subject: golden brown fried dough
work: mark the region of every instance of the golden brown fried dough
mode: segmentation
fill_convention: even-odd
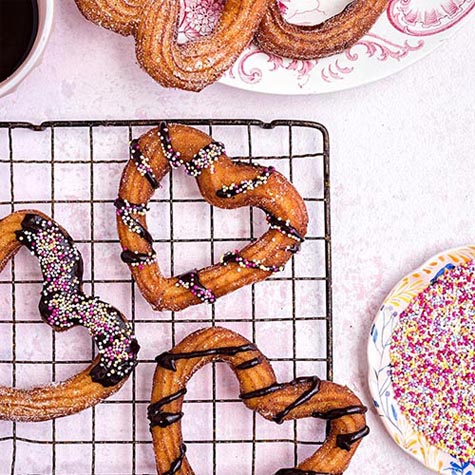
[[[278,383],[271,365],[264,355],[253,344],[238,334],[224,328],[215,327],[200,330],[188,336],[170,351],[163,353],[156,358],[158,364],[154,376],[151,404],[147,410],[153,439],[158,474],[174,475],[194,475],[185,453],[181,425],[183,404],[187,384],[194,373],[207,364],[218,361],[228,364],[238,379],[240,387],[240,398],[248,408],[257,412],[265,418],[276,423],[310,417],[328,420],[329,428],[325,442],[314,454],[302,462],[295,468],[279,470],[275,475],[327,475],[341,474],[347,467],[361,440],[369,431],[365,419],[366,409],[358,398],[347,388],[328,381],[322,381],[316,376],[298,378],[287,383]]]
[[[342,12],[320,24],[312,26],[289,24],[284,18],[279,8],[277,1],[273,0],[262,21],[255,36],[255,41],[263,51],[289,58],[298,59],[317,59],[339,53],[352,46],[367,33],[387,7],[388,0],[355,0],[346,7]]]
[[[177,20],[179,13],[179,2],[175,0],[151,1],[143,12],[136,36],[137,58],[142,67],[157,81],[164,86],[194,91],[199,91],[219,78],[230,68],[241,53],[249,44],[269,4],[269,0],[227,0],[217,25],[213,32],[207,36],[184,44],[177,44]]]
[[[136,50],[138,62],[148,74],[163,86],[193,91],[199,91],[219,78],[233,63],[250,42],[271,0],[227,0],[217,25],[213,32],[206,36],[183,44],[177,43],[180,4],[178,0],[76,0],[77,5],[86,18],[95,23],[124,35],[134,35],[136,40]]]
[[[9,259],[13,257],[23,244],[38,259],[44,279],[39,308],[43,320],[57,331],[64,331],[78,324],[87,328],[97,345],[99,354],[88,368],[64,382],[25,390],[0,387],[0,419],[16,421],[43,421],[76,413],[97,404],[117,391],[123,385],[136,364],[136,358],[139,347],[125,318],[118,310],[94,297],[85,296],[82,290],[82,277],[83,265],[82,258],[66,231],[45,215],[37,211],[22,211],[11,214],[0,221],[0,272],[4,268]]]
[[[131,144],[131,159],[124,170],[116,203],[119,238],[123,249],[122,260],[128,264],[133,276],[146,300],[156,309],[180,310],[202,302],[213,303],[215,299],[241,287],[260,281],[280,270],[298,249],[306,234],[308,218],[304,202],[290,182],[271,167],[263,167],[230,160],[226,155],[222,144],[214,142],[207,134],[188,126],[162,124],[159,128],[153,129]],[[163,275],[155,259],[152,237],[148,231],[146,218],[147,206],[160,182],[172,167],[183,166],[188,174],[195,178],[202,195],[207,202],[220,208],[233,209],[245,206],[258,207],[266,213],[270,228],[265,234],[239,251],[226,254],[219,263],[175,277],[168,278]]]

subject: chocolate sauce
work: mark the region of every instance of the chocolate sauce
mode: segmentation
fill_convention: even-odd
[[[168,412],[159,412],[154,416],[149,418],[150,420],[150,428],[157,426],[162,427],[160,428],[165,428],[179,421],[184,416],[183,412],[174,413]]]
[[[272,393],[282,388],[284,385],[280,383],[275,383],[271,385],[258,390],[252,391],[246,393],[242,393],[238,396],[244,400],[251,399],[264,396]]]
[[[169,470],[166,472],[162,474],[164,475],[173,475],[181,468],[183,460],[185,456],[186,452],[186,447],[185,445],[181,445],[180,449],[180,453],[177,459],[174,460],[171,465]]]
[[[229,190],[220,189],[216,191],[216,196],[218,196],[220,198],[230,198],[236,196],[241,193],[243,192],[237,187]]]
[[[186,394],[187,390],[184,388],[177,391],[177,392],[165,397],[158,401],[150,405],[148,409],[149,413],[149,414],[154,411],[163,406],[178,399]]]
[[[236,263],[241,267],[245,269],[252,269],[261,270],[265,272],[270,272],[275,273],[283,271],[285,267],[283,266],[277,266],[273,265],[267,266],[260,261],[251,260],[244,257],[239,254],[239,251],[231,251],[224,254],[220,260],[221,265],[227,266],[230,263]]]
[[[176,361],[182,359],[189,359],[207,356],[222,355],[233,356],[239,353],[256,350],[255,345],[251,344],[245,344],[247,345],[229,347],[215,348],[206,350],[184,353],[175,353],[165,352],[157,356],[155,360],[159,366],[172,371],[176,371]]]
[[[28,56],[36,39],[38,31],[38,7],[37,0],[0,0],[0,83],[9,77],[18,69]]]
[[[153,245],[153,238],[147,229],[136,219],[131,217],[130,214],[133,214],[132,208],[142,211],[146,211],[147,209],[146,205],[141,204],[127,203],[119,197],[114,202],[114,206],[117,208],[118,212],[127,213],[128,217],[132,222],[134,226],[133,231],[131,228],[123,219],[124,223],[134,232],[144,239],[148,244]]]
[[[359,414],[363,414],[367,412],[367,408],[364,406],[349,406],[345,408],[337,409],[330,410],[326,412],[314,412],[311,417],[327,420],[334,420],[348,415]]]
[[[297,378],[290,383],[293,385],[311,382],[312,386],[293,402],[282,411],[273,417],[273,421],[279,424],[283,422],[283,420],[293,409],[306,402],[319,392],[321,380],[315,376],[313,377],[303,377]],[[365,406],[350,406],[346,408],[332,410],[325,413],[320,413],[316,412],[311,415],[314,417],[319,417],[328,421],[351,414],[358,414],[366,412]],[[337,435],[337,446],[345,450],[350,450],[352,444],[364,437],[369,433],[369,428],[366,426],[358,432]],[[262,389],[240,394],[240,398],[244,400],[264,396],[272,393],[286,386],[280,383],[275,383]],[[281,474],[279,475],[308,473],[312,474],[313,472],[291,472],[277,472]],[[283,469],[286,470],[298,470],[296,469]],[[327,435],[328,436],[329,430],[328,426]]]
[[[224,144],[217,142],[212,142],[198,151],[191,160],[185,161],[181,158],[181,154],[174,149],[171,140],[168,127],[166,123],[162,122],[159,126],[158,134],[164,156],[172,168],[177,168],[183,165],[187,174],[196,178],[206,169],[212,167],[213,163],[224,153]]]
[[[72,294],[77,293],[82,293],[83,261],[81,255],[74,248],[74,244],[72,238],[65,231],[61,230],[55,237],[55,244],[60,248],[69,251],[68,256],[68,265],[63,267],[61,275],[62,279],[68,282],[67,288],[67,292]],[[17,240],[27,247],[31,252],[37,252],[37,246],[34,238],[28,236],[36,236],[50,228],[52,223],[47,223],[45,219],[38,215],[32,214],[26,214],[21,224],[22,229],[15,233]],[[43,273],[44,281],[43,290],[39,305],[39,311],[42,318],[47,324],[51,325],[50,319],[52,311],[50,307],[50,300],[62,291],[51,290],[50,285],[51,279],[45,270]],[[78,323],[76,319],[70,322],[74,325]],[[53,327],[59,330],[62,328]]]
[[[128,250],[124,250],[120,255],[121,259],[124,263],[131,264],[147,264],[152,256],[148,254],[140,253],[136,253],[132,251]]]
[[[229,186],[224,186],[220,189],[216,191],[216,195],[220,198],[231,198],[238,195],[238,194],[245,193],[267,183],[267,181],[271,174],[275,171],[274,167],[268,167],[264,169],[263,173],[254,178],[249,180],[245,180],[237,184],[233,184]]]
[[[163,153],[165,157],[173,168],[178,168],[183,164],[183,160],[180,157],[180,153],[175,151],[172,144],[167,123],[162,121],[159,126],[159,136]]]
[[[366,426],[361,429],[355,432],[345,434],[341,434],[337,435],[337,444],[339,448],[349,451],[352,445],[364,437],[369,434],[370,431],[368,426]]]
[[[151,168],[148,162],[148,160],[143,154],[140,148],[138,139],[133,139],[130,144],[130,157],[135,163],[140,174],[146,178],[150,185],[154,189],[159,189],[160,185]]]
[[[165,352],[154,358],[159,366],[172,371],[176,371],[176,361],[182,359],[189,359],[217,355],[228,355],[232,356],[242,352],[255,351],[256,347],[252,342],[244,345],[225,347],[182,353]],[[185,395],[186,387],[148,406],[148,416],[151,428],[157,426],[165,428],[181,420],[183,416],[182,411],[177,413],[162,411],[163,406]],[[316,375],[311,377],[298,377],[288,384],[295,385],[303,383],[311,384],[310,388],[303,393],[283,410],[271,419],[278,424],[282,423],[285,417],[294,409],[307,402],[320,391],[321,381]],[[344,416],[356,414],[364,414],[367,410],[366,406],[356,405],[331,410],[324,412],[312,412],[312,417],[319,418],[327,420],[327,438],[330,432],[330,421]],[[337,435],[336,442],[339,448],[349,451],[352,445],[370,433],[367,425],[361,429],[351,433]],[[266,387],[245,393],[241,393],[239,397],[244,400],[265,396],[285,387],[285,383],[274,383]],[[328,472],[318,472],[310,470],[303,470],[296,468],[285,468],[277,471],[274,475],[341,475],[341,473],[335,474]],[[179,457],[172,463],[170,469],[163,475],[173,475],[180,469],[185,455],[186,447],[182,445]],[[245,370],[256,366],[262,362],[261,357],[256,357],[234,366],[236,370]]]
[[[301,242],[305,240],[303,236],[302,237],[295,228],[288,223],[276,217],[269,213],[268,212],[267,217],[268,223],[274,228],[287,235]]]
[[[306,402],[319,392],[320,388],[321,380],[316,376],[312,377],[306,377],[298,378],[291,383],[293,384],[310,382],[312,383],[311,387],[300,396],[292,403],[283,410],[277,414],[273,417],[273,421],[279,424],[283,423],[283,419],[294,409],[300,405]]]
[[[244,362],[236,366],[235,369],[240,370],[246,370],[254,367],[260,364],[261,362],[261,358],[259,357],[257,357],[250,360]]]
[[[187,273],[178,276],[178,284],[184,287],[203,302],[212,303],[216,302],[216,297],[212,291],[203,286],[199,278],[198,270],[194,270]]]
[[[175,413],[162,411],[162,407],[184,396],[187,391],[185,387],[175,393],[163,398],[155,403],[149,405],[147,410],[148,418],[150,422],[150,428],[155,426],[166,427],[180,420],[183,416],[183,412]]]
[[[219,142],[212,142],[207,145],[198,151],[190,161],[184,163],[185,170],[187,174],[191,176],[196,178],[201,174],[203,170],[207,169],[213,166],[213,163],[223,154],[225,149],[223,144]]]
[[[21,230],[15,232],[16,238],[31,251],[33,252],[31,241],[27,239],[25,232],[35,235],[44,231],[46,222],[44,218],[36,214],[27,214],[23,219],[21,226]],[[72,293],[81,292],[82,288],[81,282],[84,270],[84,266],[81,254],[78,251],[63,273],[64,279],[68,281],[68,291]],[[63,249],[70,249],[74,247],[74,242],[70,235],[62,229],[56,240],[57,245]],[[47,324],[50,312],[45,304],[43,297],[40,302],[40,314]],[[43,295],[47,289],[43,287]],[[49,285],[46,281],[44,286]]]
[[[226,265],[230,263],[236,263],[238,262],[239,254],[236,252],[232,252],[230,251],[223,255],[221,259],[221,263],[224,265]]]
[[[137,363],[137,354],[140,348],[129,325],[117,309],[94,297],[86,296],[82,291],[83,260],[71,237],[54,222],[36,214],[26,214],[22,222],[22,229],[16,232],[16,239],[38,258],[44,281],[39,307],[40,314],[45,322],[56,330],[61,331],[77,325],[84,326],[96,342],[101,357],[98,363],[89,371],[92,380],[106,387],[116,385],[129,374]]]

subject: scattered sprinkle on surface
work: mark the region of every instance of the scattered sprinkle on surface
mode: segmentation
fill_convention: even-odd
[[[417,431],[423,433],[431,444],[465,462],[475,462],[475,262],[471,261],[448,270],[412,300],[405,311],[401,313],[398,325],[392,335],[390,350],[392,383],[396,399],[402,412]]]

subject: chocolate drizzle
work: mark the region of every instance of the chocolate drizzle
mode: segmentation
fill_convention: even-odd
[[[284,418],[294,409],[304,403],[311,399],[314,395],[318,393],[320,389],[321,380],[316,376],[312,377],[304,377],[298,378],[291,383],[294,384],[304,383],[311,382],[311,387],[300,396],[292,403],[283,410],[277,414],[273,417],[273,421],[279,424],[283,423]]]
[[[357,431],[350,433],[337,435],[337,443],[338,447],[344,450],[349,451],[352,445],[369,434],[370,431],[368,426],[364,426],[363,428]]]
[[[200,149],[190,161],[184,163],[186,173],[191,176],[198,177],[202,172],[204,170],[212,167],[214,162],[224,153],[224,145],[219,142],[212,142],[201,149]]]
[[[203,286],[199,278],[198,270],[194,270],[187,273],[178,276],[177,286],[182,286],[187,289],[194,295],[202,301],[202,302],[213,303],[216,301],[216,297],[212,291]]]
[[[256,357],[256,358],[251,359],[240,364],[235,367],[236,370],[246,370],[254,367],[259,365],[261,362],[262,361],[260,357]]]
[[[165,157],[173,168],[177,168],[184,163],[180,157],[180,153],[175,151],[172,145],[168,127],[166,122],[161,122],[159,126],[159,137],[163,153]]]
[[[159,407],[163,407],[165,405],[176,400],[185,395],[187,391],[186,388],[183,388],[170,395],[165,397],[149,406],[149,413]]]
[[[259,186],[266,184],[270,176],[275,170],[275,168],[271,166],[272,167],[266,167],[263,172],[256,177],[252,179],[248,180],[244,180],[239,183],[233,183],[230,185],[225,185],[220,189],[216,191],[216,195],[220,198],[230,198],[242,193],[253,190]]]
[[[268,386],[252,391],[241,393],[239,397],[244,400],[266,396],[282,389],[287,390],[289,386],[308,385],[306,390],[284,409],[272,417],[273,421],[279,424],[296,408],[310,401],[321,389],[321,380],[316,376],[299,377],[288,383],[274,383]],[[160,367],[173,371],[177,371],[176,361],[220,355],[234,356],[240,353],[257,350],[256,346],[250,342],[239,346],[229,346],[179,353],[165,352],[157,356],[155,360]],[[186,392],[186,387],[150,405],[148,409],[148,416],[151,428],[157,426],[165,428],[183,419],[183,412],[162,411],[165,405],[184,396]],[[316,411],[311,414],[312,417],[327,420],[328,429],[331,421],[348,415],[363,414],[368,410],[362,405],[354,405],[321,412]],[[369,428],[365,426],[358,431],[336,435],[336,446],[343,450],[349,451],[353,445],[369,433]],[[295,468],[284,468],[277,471],[274,475],[342,475],[342,472],[325,472]],[[262,357],[258,352],[258,356],[247,360],[239,364],[233,365],[235,370],[245,370],[259,365],[262,361]],[[174,460],[166,474],[171,475],[177,472],[182,466],[186,448],[182,445],[180,449],[180,456]]]
[[[303,236],[290,224],[288,220],[286,221],[276,217],[269,213],[268,212],[266,218],[272,230],[274,229],[291,238],[301,243],[305,240]]]
[[[82,290],[83,263],[82,258],[69,235],[54,222],[35,214],[27,214],[22,221],[22,229],[16,232],[17,240],[25,245],[39,261],[44,280],[43,288],[39,305],[39,311],[44,321],[56,330],[64,330],[80,324],[86,328],[96,343],[101,356],[99,362],[89,371],[92,380],[106,387],[115,385],[124,379],[137,364],[137,354],[140,348],[129,325],[117,309],[94,297],[86,296]]]
[[[229,251],[231,252],[228,252],[222,256],[221,261],[222,264],[225,265],[229,263],[236,263],[239,256],[240,255],[236,252],[235,252]]]
[[[233,356],[239,353],[256,350],[255,344],[249,344],[251,343],[240,346],[234,346],[218,348],[213,348],[206,350],[184,353],[177,353],[165,352],[157,356],[155,360],[159,366],[172,371],[176,371],[176,360],[198,358],[208,356],[216,356],[220,355]]]
[[[365,414],[367,411],[367,407],[360,405],[362,406],[349,406],[345,408],[332,409],[326,412],[316,412],[312,413],[312,417],[326,420],[330,421],[333,420],[338,419],[345,416],[357,414]]]
[[[152,188],[155,189],[159,188],[160,185],[150,165],[148,158],[144,156],[140,148],[139,144],[139,140],[135,139],[130,142],[130,157],[135,163],[140,174],[146,178]]]
[[[181,468],[183,460],[185,456],[186,452],[186,447],[183,443],[180,448],[180,453],[178,457],[174,460],[170,466],[170,469],[166,472],[161,475],[174,475]]]
[[[194,177],[198,177],[204,169],[210,168],[213,164],[224,152],[224,145],[219,142],[212,142],[199,150],[191,160],[187,161],[183,160],[180,153],[174,150],[169,133],[168,125],[163,121],[159,127],[159,137],[163,153],[165,157],[173,168],[177,168],[183,165],[187,174]]]
[[[83,268],[83,262],[82,257],[74,246],[73,240],[65,231],[54,225],[52,221],[48,221],[40,216],[35,214],[26,214],[21,224],[22,229],[15,232],[17,240],[27,247],[34,256],[38,257],[39,250],[36,241],[40,234],[46,233],[54,228],[57,232],[52,242],[57,248],[57,250],[62,249],[67,261],[66,265],[61,266],[61,276],[67,283],[67,290],[72,293],[81,292],[82,288]],[[46,273],[48,269],[44,269],[40,262],[44,277],[47,282],[44,282],[43,293],[50,293],[48,289],[48,281],[52,279]],[[47,320],[50,313],[45,308],[44,311],[40,312],[46,323],[51,324]]]
[[[151,422],[150,427],[158,426],[162,428],[165,428],[179,421],[184,416],[183,412],[174,413],[168,412],[161,412],[157,414]]]
[[[121,252],[121,260],[125,263],[133,265],[135,264],[140,265],[145,265],[149,264],[154,261],[156,256],[154,252],[148,254],[135,252],[130,250],[125,250]]]
[[[244,257],[239,254],[239,250],[228,252],[221,257],[220,263],[225,266],[231,263],[236,263],[241,267],[247,269],[254,269],[261,270],[265,272],[270,272],[275,273],[280,272],[284,270],[285,266],[277,266],[273,265],[269,266],[264,265],[260,260],[251,260]]]
[[[132,214],[136,214],[138,213],[143,215],[148,209],[145,204],[137,204],[131,203],[122,199],[119,197],[114,201],[114,205],[117,209],[117,213],[121,218],[124,224],[133,232],[137,234],[145,240],[148,244],[153,245],[153,238],[147,229],[136,219],[131,216]]]
[[[274,392],[280,389],[285,385],[277,382],[266,387],[256,390],[245,393],[242,393],[239,395],[240,399],[246,400],[255,398],[265,396]]]
[[[174,423],[179,421],[183,416],[183,412],[175,413],[162,411],[162,407],[182,397],[187,393],[186,388],[183,388],[175,393],[163,398],[155,403],[149,405],[147,411],[147,415],[150,422],[150,428],[157,426],[164,428]]]

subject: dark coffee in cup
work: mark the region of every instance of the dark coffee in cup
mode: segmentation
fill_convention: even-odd
[[[0,83],[12,75],[18,69],[28,56],[34,44],[38,31],[38,7],[37,0],[0,0]]]

